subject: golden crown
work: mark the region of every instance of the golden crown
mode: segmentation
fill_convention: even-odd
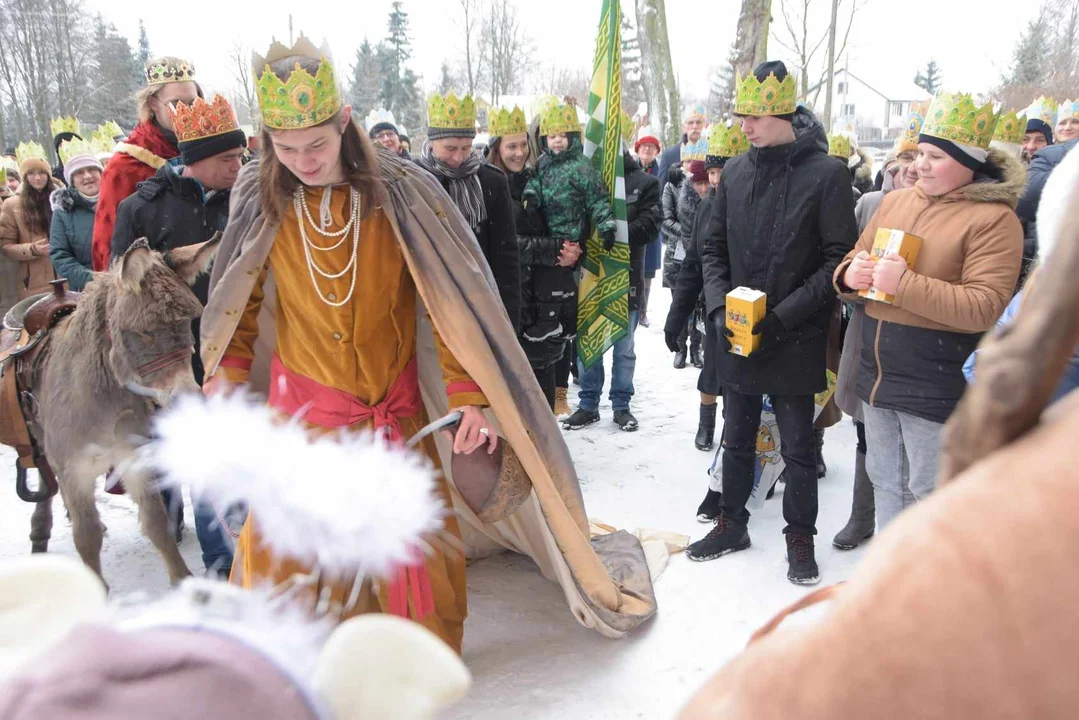
[[[490,135],[496,137],[503,137],[511,135],[524,134],[528,132],[528,124],[524,113],[519,107],[515,106],[512,111],[501,108],[491,114],[489,124]]]
[[[1073,100],[1064,100],[1059,106],[1057,116],[1057,123],[1066,119],[1074,119],[1079,120],[1079,99]]]
[[[6,166],[0,166],[0,191],[6,190],[6,187],[8,178],[7,174],[8,170]]]
[[[850,158],[853,152],[851,140],[849,136],[842,134],[832,134],[828,136],[828,155],[845,160]]]
[[[1026,113],[1028,120],[1041,120],[1051,128],[1055,126],[1058,107],[1058,103],[1054,99],[1043,96],[1037,99],[1027,108]]]
[[[556,103],[547,108],[541,116],[540,129],[541,135],[548,136],[557,134],[581,132],[581,126],[578,118],[576,105],[570,104],[560,104]]]
[[[50,125],[53,137],[65,132],[72,133],[78,135],[81,131],[81,125],[78,119],[70,117],[59,117],[51,120]]]
[[[47,161],[47,157],[46,152],[43,146],[35,142],[23,142],[18,145],[15,152],[17,161],[20,165],[27,160],[32,159],[39,159]]]
[[[332,118],[343,106],[328,46],[324,44],[321,48],[316,48],[311,41],[301,34],[296,43],[290,48],[274,40],[265,57],[253,53],[253,69],[258,79],[256,83],[263,123],[270,128],[280,130],[300,129],[316,126]],[[293,56],[321,60],[314,77],[297,62],[287,81],[283,82],[270,68],[271,63]]]
[[[92,148],[95,156],[105,155],[109,155],[113,154],[116,143],[114,140],[105,138],[95,135],[91,141]]]
[[[691,104],[684,107],[682,119],[683,123],[693,120],[702,120],[707,122],[707,112],[705,106],[701,104]]]
[[[694,143],[686,143],[681,147],[680,158],[683,164],[695,161],[705,161],[708,153],[709,145],[708,140],[703,137]]]
[[[626,144],[632,144],[636,126],[635,122],[629,114],[624,111],[621,114],[621,133]]]
[[[788,74],[781,82],[773,72],[768,75],[762,83],[752,72],[744,78],[739,77],[737,83],[735,115],[768,116],[784,115],[795,113],[797,93],[793,75]]]
[[[920,134],[938,138],[965,145],[988,149],[997,121],[992,101],[979,107],[969,94],[953,93],[944,92],[940,94],[933,100],[921,129]]]
[[[235,114],[227,100],[220,95],[215,95],[210,103],[198,97],[190,106],[178,101],[170,110],[178,142],[183,143],[212,137],[240,130]]]
[[[471,95],[466,95],[460,98],[452,91],[445,96],[434,94],[428,101],[428,128],[447,130],[463,130],[474,134],[476,126],[477,111],[475,102]]]
[[[72,158],[83,156],[94,157],[96,154],[91,142],[81,139],[76,138],[61,143],[58,152],[62,165],[67,165]]]
[[[177,57],[165,56],[150,60],[145,67],[145,76],[148,86],[161,85],[176,82],[189,82],[195,80],[195,69],[193,64]]]
[[[993,136],[993,139],[998,141],[1015,144],[1021,144],[1026,131],[1026,117],[1025,112],[1019,115],[1014,109],[1006,113],[1002,111],[997,122]]]
[[[109,139],[114,141],[116,137],[121,137],[125,134],[122,128],[115,121],[111,120],[99,126],[94,132],[94,137],[100,137]]]
[[[712,128],[706,155],[723,158],[731,158],[747,152],[750,147],[750,143],[743,131],[740,123],[736,122],[728,128],[725,124],[718,123]]]

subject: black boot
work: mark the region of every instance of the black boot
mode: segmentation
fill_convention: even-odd
[[[718,403],[714,403],[710,405],[701,404],[699,425],[695,440],[695,446],[698,450],[705,451],[711,450],[714,445],[714,435],[716,420]]]
[[[695,327],[691,333],[691,338],[689,359],[693,366],[698,369],[703,369],[704,365],[702,335]]]
[[[835,537],[833,541],[834,547],[841,550],[852,550],[856,548],[863,542],[873,536],[875,529],[875,503],[872,485],[866,469],[866,457],[864,453],[858,452],[856,456],[856,471],[854,483],[852,509],[851,515],[846,525]]]
[[[815,454],[816,473],[818,479],[823,479],[827,473],[827,468],[823,456],[824,429],[813,429],[813,435]]]
[[[698,508],[697,513],[697,521],[703,523],[713,523],[720,514],[722,505],[722,493],[709,489],[706,494],[706,496]]]
[[[815,558],[813,536],[788,533],[786,537],[788,562],[789,566],[788,573],[788,580],[794,584],[803,585],[813,585],[819,583],[819,571]]]
[[[600,419],[600,414],[596,411],[590,411],[580,408],[562,423],[563,430],[576,430],[598,423]]]
[[[721,513],[714,528],[702,539],[689,545],[685,551],[688,558],[695,561],[701,562],[715,559],[724,555],[749,548],[751,543],[746,526],[733,522]]]
[[[687,351],[683,348],[678,351],[674,356],[673,367],[676,369],[683,369],[686,367],[687,357]]]

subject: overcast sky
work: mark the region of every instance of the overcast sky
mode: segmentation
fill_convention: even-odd
[[[179,55],[195,63],[201,81],[212,90],[227,90],[234,84],[229,56],[235,43],[264,52],[272,35],[287,41],[289,12],[293,13],[294,28],[319,42],[328,40],[339,66],[338,74],[345,81],[356,50],[366,35],[374,44],[385,35],[390,0],[365,0],[348,3],[305,3],[265,0],[255,3],[216,2],[180,13],[171,3],[144,3],[135,7],[119,0],[89,0],[91,7],[101,12],[135,43],[140,18],[145,22],[153,53]],[[995,84],[1010,62],[1013,46],[1024,24],[1022,13],[1000,14],[983,7],[975,12],[971,0],[934,0],[932,13],[918,13],[913,5],[886,0],[862,0],[848,47],[850,70],[885,93],[908,85],[917,69],[933,56],[943,70],[945,89],[982,93]],[[733,39],[740,0],[666,0],[666,10],[675,69],[683,95],[703,99],[708,89],[708,68],[721,64]],[[590,69],[600,8],[599,0],[513,0],[535,45],[537,60]],[[426,90],[433,91],[443,59],[455,60],[460,52],[461,34],[454,24],[457,12],[456,0],[404,0],[404,8],[410,15],[414,70],[424,76]],[[823,33],[830,10],[829,0],[810,0],[810,26]],[[773,0],[773,33],[783,32],[781,0]],[[771,58],[787,54],[773,38],[769,46]],[[839,25],[842,30],[850,0],[843,0]],[[627,13],[632,13],[631,1],[623,1]]]

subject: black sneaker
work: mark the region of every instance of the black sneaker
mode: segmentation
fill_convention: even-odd
[[[703,523],[714,523],[720,514],[722,505],[722,493],[709,489],[704,499],[698,508],[697,513],[697,521]]]
[[[789,562],[788,581],[798,585],[816,585],[819,581],[819,570],[815,558],[813,537],[809,535],[803,535],[788,533],[786,537],[788,564]]]
[[[721,513],[715,526],[703,539],[689,545],[685,552],[687,557],[691,560],[701,562],[715,559],[727,554],[747,549],[751,543],[746,527],[734,524]]]
[[[590,411],[583,409],[578,409],[562,423],[563,430],[577,430],[598,423],[600,419],[599,411]]]
[[[639,428],[638,421],[628,409],[614,411],[613,417],[614,421],[622,431],[629,432],[636,432]]]

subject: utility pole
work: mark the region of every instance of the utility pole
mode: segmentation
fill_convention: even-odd
[[[288,17],[289,33],[289,47],[292,47],[294,43],[293,34],[293,17],[291,12]],[[834,22],[834,16],[833,19]]]
[[[829,30],[828,57],[828,68],[825,107],[825,129],[829,134],[832,130],[832,110],[833,86],[835,71],[835,42],[839,0],[832,0],[831,13],[831,22]]]

